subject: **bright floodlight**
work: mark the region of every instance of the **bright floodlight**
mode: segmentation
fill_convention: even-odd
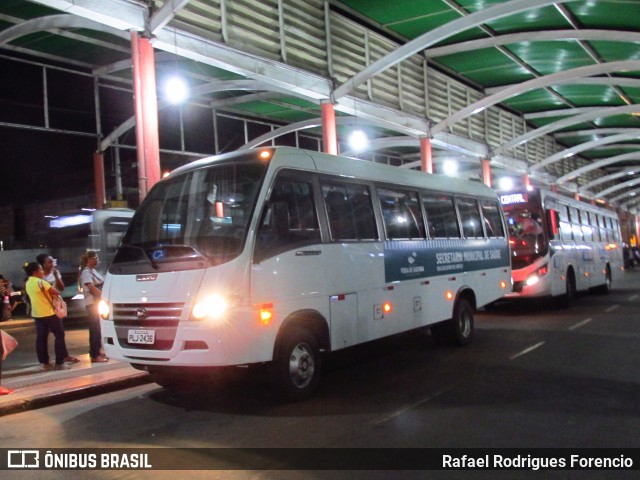
[[[512,178],[510,177],[501,177],[499,180],[499,186],[500,190],[505,191],[509,191],[513,189],[514,187],[514,183]]]
[[[165,83],[164,90],[165,97],[167,101],[173,104],[178,104],[183,102],[188,96],[188,88],[186,83],[183,78],[174,76],[169,78]]]
[[[446,160],[443,164],[443,170],[444,174],[450,176],[454,176],[457,174],[458,170],[458,165],[456,161],[452,160]]]
[[[366,149],[368,145],[368,138],[366,134],[361,130],[353,131],[349,138],[349,144],[351,149],[356,152],[360,152]]]

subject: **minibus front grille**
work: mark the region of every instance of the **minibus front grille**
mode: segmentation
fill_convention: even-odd
[[[112,317],[116,331],[119,344],[124,348],[144,350],[170,350],[173,345],[180,320],[184,307],[184,303],[141,303],[127,304],[117,303],[112,305],[113,316]],[[152,344],[129,343],[129,334],[130,330],[142,330],[153,331],[155,339]]]

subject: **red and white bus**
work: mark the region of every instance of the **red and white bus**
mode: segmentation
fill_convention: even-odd
[[[499,196],[507,221],[511,254],[513,290],[506,298],[551,296],[555,298],[559,306],[568,307],[576,292],[592,289],[607,293],[623,269],[623,259],[619,221],[615,212],[548,191],[536,189],[532,191],[504,193]]]

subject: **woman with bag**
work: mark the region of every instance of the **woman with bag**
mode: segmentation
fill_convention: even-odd
[[[28,277],[25,287],[31,303],[32,313],[36,326],[36,352],[43,371],[68,369],[70,367],[64,362],[75,363],[79,360],[68,355],[65,339],[65,334],[61,318],[56,316],[52,302],[52,298],[59,296],[59,292],[42,278],[44,274],[42,267],[38,262],[29,262],[24,268]],[[49,360],[48,345],[49,332],[53,333],[55,337],[54,347],[55,351],[55,366],[51,365]]]
[[[101,295],[101,291],[104,279],[95,269],[100,261],[96,251],[88,251],[80,257],[80,283],[84,295],[85,303],[85,307],[89,321],[89,339],[90,355],[92,363],[100,363],[107,362],[108,358],[101,352],[102,344],[100,320],[97,308]]]

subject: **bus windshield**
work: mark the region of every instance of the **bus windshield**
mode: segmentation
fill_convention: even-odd
[[[179,268],[175,263],[195,260],[204,261],[213,266],[229,261],[242,251],[258,193],[267,166],[264,162],[237,163],[224,163],[202,168],[167,178],[155,186],[139,208],[125,236],[113,262],[114,266],[129,263],[147,263],[155,269],[168,268]]]
[[[518,269],[531,264],[532,262],[546,254],[548,250],[547,244],[548,244],[543,221],[543,213],[541,209],[536,209],[522,205],[516,206],[508,206],[504,208],[509,234],[509,239],[512,255],[512,268]]]

